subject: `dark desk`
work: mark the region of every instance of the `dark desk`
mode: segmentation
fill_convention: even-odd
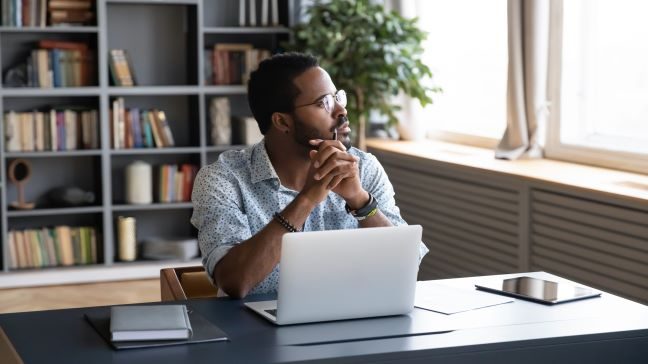
[[[95,310],[86,308],[0,315],[0,324],[25,363],[232,363],[298,362],[305,361],[342,363],[351,362],[387,362],[500,363],[511,362],[528,363],[583,362],[648,363],[648,307],[605,293],[601,298],[592,299],[554,306],[547,306],[519,300],[512,303],[446,316],[422,310],[417,313],[449,321],[459,329],[448,333],[315,344],[304,343],[296,345],[286,344],[286,336],[294,340],[295,334],[305,333],[309,330],[307,325],[277,328],[244,307],[241,301],[226,299],[206,299],[189,301],[189,305],[225,331],[232,341],[158,348],[113,351],[83,318],[83,313]],[[454,286],[471,288],[477,277],[437,281]],[[532,273],[537,277],[556,278],[545,273]],[[268,299],[268,296],[256,296],[248,300]],[[355,321],[344,321],[346,326]]]

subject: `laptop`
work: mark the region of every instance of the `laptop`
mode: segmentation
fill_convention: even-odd
[[[269,301],[245,302],[246,306],[277,325],[307,323],[406,314],[413,310],[419,259],[419,245],[422,235],[422,227],[418,225],[294,233],[284,234],[282,241],[279,284],[277,300]]]

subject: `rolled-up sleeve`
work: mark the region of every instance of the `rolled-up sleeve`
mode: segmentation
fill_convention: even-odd
[[[379,209],[390,221],[394,226],[403,225],[407,225],[407,222],[401,217],[400,210],[396,204],[394,196],[395,194],[393,187],[384,169],[375,156],[371,154],[367,153],[362,163],[361,176],[363,187],[375,197],[378,202]],[[419,249],[419,265],[423,257],[430,251],[423,242],[420,242]]]
[[[213,277],[214,269],[217,263],[235,245],[251,237],[250,227],[244,210],[241,196],[242,192],[234,175],[228,172],[229,168],[219,168],[218,162],[201,169],[196,177],[192,194],[193,210],[191,222],[198,230],[198,240],[202,255],[202,262],[209,276]]]

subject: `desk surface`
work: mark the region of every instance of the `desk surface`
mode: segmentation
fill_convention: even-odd
[[[478,361],[484,363],[521,362],[529,363],[566,362],[644,362],[648,356],[648,307],[604,292],[602,297],[552,306],[548,306],[520,300],[510,303],[447,316],[417,309],[416,315],[424,315],[431,320],[442,319],[455,325],[457,329],[445,333],[348,341],[308,342],[323,325],[328,325],[327,333],[336,330],[330,324],[296,325],[278,328],[244,307],[243,301],[224,298],[191,300],[187,304],[227,333],[231,341],[168,347],[113,351],[83,318],[83,314],[98,309],[85,308],[0,315],[0,324],[25,363],[63,362],[68,363],[210,363],[247,362],[254,363],[277,362],[282,363],[308,361],[341,363],[346,362],[429,362],[432,358],[448,363],[468,363]],[[480,277],[434,281],[471,290]],[[559,278],[538,271],[533,276],[554,279]],[[360,320],[340,322],[339,330],[355,322],[361,324]],[[250,296],[248,301],[269,299],[269,296]],[[296,337],[303,337],[306,342],[294,341]]]

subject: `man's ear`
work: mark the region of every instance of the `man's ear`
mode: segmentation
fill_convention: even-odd
[[[292,118],[287,113],[273,112],[271,119],[273,125],[279,132],[288,134],[292,128]]]

